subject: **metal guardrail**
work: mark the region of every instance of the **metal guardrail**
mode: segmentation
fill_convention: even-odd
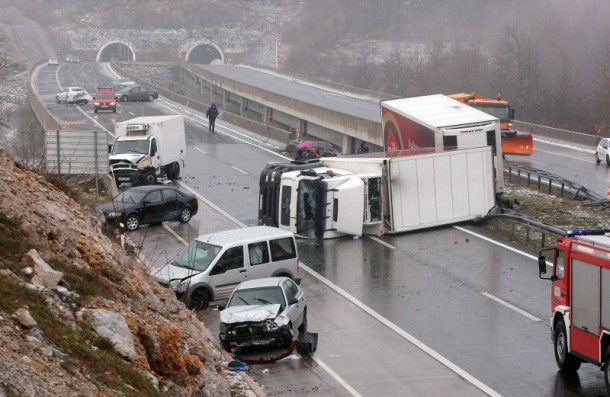
[[[600,195],[577,183],[555,174],[529,167],[524,166],[505,160],[504,163],[504,172],[508,181],[512,181],[516,179],[519,182],[524,182],[529,186],[535,186],[539,191],[544,187],[548,194],[556,194],[563,197],[569,194],[573,200],[590,200],[595,203],[608,204],[607,198]]]

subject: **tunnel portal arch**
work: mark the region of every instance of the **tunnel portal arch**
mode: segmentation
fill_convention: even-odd
[[[112,41],[105,44],[99,51],[96,57],[96,61],[101,62],[109,62],[113,58],[120,60],[126,60],[135,61],[136,59],[135,51],[134,50],[130,43],[119,41]]]
[[[197,42],[190,46],[185,56],[185,61],[196,64],[224,64],[225,61],[224,54],[220,48],[216,44],[207,42]]]

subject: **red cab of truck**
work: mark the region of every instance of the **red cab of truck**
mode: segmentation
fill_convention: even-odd
[[[560,370],[566,372],[574,372],[578,370],[582,362],[595,364],[603,371],[607,390],[610,395],[610,236],[607,230],[568,230],[565,237],[560,237],[555,247],[541,250],[538,260],[540,278],[551,280],[551,317],[550,321],[556,361]],[[547,275],[546,253],[553,258],[551,276]]]
[[[116,102],[114,90],[111,88],[97,88],[94,98],[94,114],[101,110],[112,110],[112,112],[116,112]]]

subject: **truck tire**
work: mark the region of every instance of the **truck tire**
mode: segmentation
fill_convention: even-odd
[[[564,320],[560,319],[557,323],[553,334],[555,358],[559,369],[564,372],[575,372],[580,368],[581,362],[580,360],[569,353],[567,345],[567,332]]]
[[[172,180],[176,180],[179,178],[180,172],[180,167],[179,163],[172,163],[172,164],[168,166],[166,171],[167,177],[168,179]]]
[[[209,308],[210,298],[209,293],[207,290],[200,288],[192,293],[189,304],[189,308],[193,310],[203,310]]]
[[[153,172],[148,172],[142,178],[144,183],[148,185],[152,185],[156,184],[157,180],[157,177],[155,173]]]

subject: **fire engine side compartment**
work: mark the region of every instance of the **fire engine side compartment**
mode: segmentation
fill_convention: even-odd
[[[577,242],[572,243],[570,269],[570,294],[571,322],[569,327],[570,351],[578,356],[598,365],[605,359],[605,338],[610,327],[610,239],[605,236],[579,236]]]

